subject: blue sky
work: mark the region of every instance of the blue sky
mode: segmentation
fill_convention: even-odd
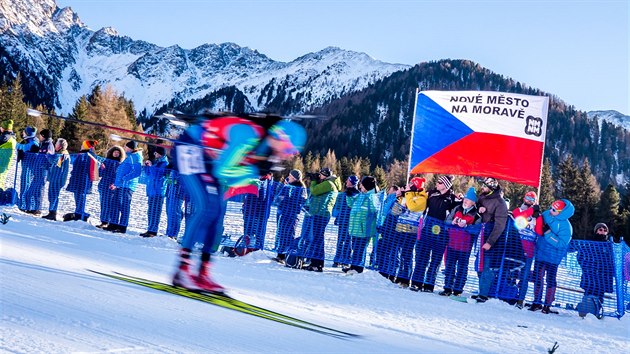
[[[582,111],[612,109],[630,116],[630,71],[629,27],[630,9],[629,0],[547,0],[539,1],[479,0],[475,1],[365,0],[262,0],[256,1],[234,0],[56,0],[60,7],[71,6],[87,26],[95,30],[108,26],[115,28],[122,35],[164,46],[177,45],[189,49],[205,43],[231,42],[257,50],[274,60],[290,61],[304,54],[332,46],[367,53],[373,58],[387,62],[409,64],[442,59],[470,59],[495,72],[557,96]]]

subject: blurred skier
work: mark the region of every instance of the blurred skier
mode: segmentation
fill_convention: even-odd
[[[185,189],[195,207],[186,228],[181,245],[178,265],[172,280],[173,285],[193,290],[202,290],[212,292],[223,292],[224,288],[211,278],[211,253],[215,252],[221,239],[225,209],[223,194],[227,188],[243,186],[254,183],[259,177],[268,173],[274,163],[283,161],[297,153],[302,149],[306,139],[305,131],[300,125],[277,116],[202,116],[182,133],[173,151],[173,159]],[[194,274],[192,268],[191,253],[196,242],[203,243],[198,273]]]

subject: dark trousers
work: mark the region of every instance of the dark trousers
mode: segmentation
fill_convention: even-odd
[[[544,305],[551,306],[555,298],[556,284],[558,265],[536,260],[534,264],[534,304],[541,304],[543,287],[543,282],[546,273],[546,291]]]
[[[83,219],[89,216],[90,215],[85,212],[86,198],[87,194],[80,192],[74,192],[75,206],[75,214],[80,215]]]
[[[297,224],[297,215],[293,214],[280,214],[277,221],[277,230],[276,247],[275,251],[279,254],[285,254],[291,242],[295,236],[295,231]]]
[[[126,227],[128,226],[130,212],[131,206],[131,202],[133,191],[128,188],[115,188],[116,193],[115,202],[116,203],[111,223],[118,225]]]
[[[368,237],[352,237],[352,264],[359,272],[363,270],[363,267],[365,263],[366,251],[370,238]]]
[[[117,193],[116,190],[105,189],[105,190],[100,191],[100,203],[101,201],[100,210],[100,221],[103,223],[114,223],[114,216],[117,210],[117,204],[116,197]]]
[[[348,224],[349,220],[343,220],[338,227],[338,236],[335,256],[333,261],[337,263],[347,264],[351,263],[351,256],[351,252],[353,252],[352,241],[355,239],[350,237]]]
[[[179,175],[189,195],[194,208],[190,218],[188,218],[184,235],[181,244],[182,248],[189,249],[193,249],[196,242],[203,243],[202,253],[212,253],[216,251],[220,242],[223,229],[223,218],[225,214],[226,207],[221,190],[218,185],[211,184],[203,181],[200,175]]]
[[[166,236],[171,237],[177,237],[179,233],[183,216],[182,207],[183,203],[183,199],[167,194],[166,199],[167,226],[166,232]]]
[[[390,275],[394,275],[398,266],[398,253],[395,244],[395,240],[401,236],[393,230],[385,230],[382,234],[381,238],[378,240],[376,250],[376,266],[380,272]]]
[[[449,247],[446,252],[445,281],[444,288],[460,292],[462,291],[467,279],[468,268],[470,255],[470,251],[459,251]]]
[[[415,260],[416,262],[413,274],[412,281],[421,283],[434,285],[439,267],[442,261],[443,255],[448,244],[448,238],[443,231],[435,235],[433,232],[422,233],[420,240],[416,244],[416,255]],[[431,228],[426,228],[431,225],[426,225],[425,230],[431,230]]]
[[[156,232],[158,231],[160,219],[162,212],[164,201],[164,196],[148,196],[148,207],[147,211],[148,221],[148,232]]]
[[[50,211],[57,211],[58,207],[60,193],[63,186],[62,181],[56,181],[54,180],[49,182],[48,192],[49,210]]]
[[[325,254],[325,241],[324,236],[326,227],[330,219],[330,216],[323,216],[313,215],[312,236],[312,240],[310,245],[309,250],[311,261],[311,265],[317,267],[321,266],[322,267],[324,266]]]

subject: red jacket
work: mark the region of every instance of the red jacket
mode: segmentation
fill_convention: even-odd
[[[455,224],[448,228],[449,242],[448,247],[455,250],[469,252],[472,247],[472,235],[464,228],[460,228]],[[463,208],[461,205],[456,207],[451,215],[446,219],[449,223],[459,218],[465,220],[467,226],[475,223],[476,207],[471,208],[468,213],[464,214]]]
[[[533,231],[537,236],[541,236],[543,233],[543,223],[542,212],[536,219],[532,218],[534,211],[532,207],[522,210],[520,207],[513,209],[512,214],[515,220],[519,217],[524,217],[527,221],[527,225],[525,228]],[[535,250],[536,240],[527,240],[522,237],[521,240],[524,251],[527,258],[533,258]]]

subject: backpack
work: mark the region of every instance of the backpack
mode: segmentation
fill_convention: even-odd
[[[603,308],[601,303],[598,297],[593,295],[584,295],[581,302],[577,306],[576,308],[580,317],[585,317],[589,313],[591,313],[600,320],[603,316]]]
[[[254,251],[254,248],[250,247],[251,243],[250,237],[246,235],[243,235],[235,242],[233,246],[221,246],[220,252],[231,258],[239,256],[243,256],[249,253]]]
[[[301,256],[302,252],[301,251],[301,238],[295,238],[290,243],[286,253],[285,260],[285,266],[291,268],[298,269],[302,269],[304,262],[304,257]]]

